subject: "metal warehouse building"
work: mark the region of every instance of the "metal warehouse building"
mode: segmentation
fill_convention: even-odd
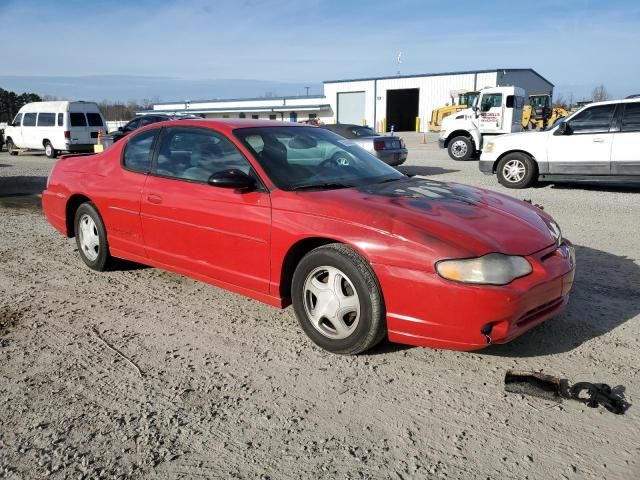
[[[382,77],[324,81],[324,96],[261,98],[161,103],[153,106],[154,112],[199,114],[207,118],[248,118],[297,121],[317,118],[325,123],[348,123],[369,125],[380,131],[388,131],[393,127],[395,131],[424,131],[432,110],[451,102],[452,92],[466,90],[470,91],[497,86],[517,86],[523,88],[528,95],[551,93],[554,85],[534,70],[527,69],[500,69]]]

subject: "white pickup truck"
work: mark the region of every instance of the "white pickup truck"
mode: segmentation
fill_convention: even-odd
[[[495,136],[522,131],[522,112],[525,102],[525,92],[522,88],[511,86],[493,87],[483,89],[470,108],[462,110],[443,119],[439,140],[439,147],[448,149],[449,156],[455,160],[468,160],[478,155],[487,139]]]
[[[478,168],[486,174],[496,174],[500,183],[509,188],[525,188],[531,186],[538,180],[606,181],[623,182],[640,182],[640,98],[592,103],[556,123],[544,131],[519,133],[492,138],[484,146]]]

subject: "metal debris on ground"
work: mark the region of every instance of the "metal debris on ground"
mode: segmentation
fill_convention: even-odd
[[[600,405],[616,415],[624,414],[631,405],[624,399],[624,387],[620,386],[612,388],[607,384],[580,382],[570,385],[567,379],[563,379],[537,372],[515,371],[509,370],[505,376],[505,392],[534,396],[560,403],[564,399],[570,399],[583,403],[592,408],[596,408]]]

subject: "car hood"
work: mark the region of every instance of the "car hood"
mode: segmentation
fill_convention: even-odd
[[[551,245],[556,241],[548,225],[552,218],[538,208],[527,203],[502,194],[456,183],[444,183],[416,177],[362,187],[311,193],[315,207],[312,211],[331,212],[331,216],[354,223],[359,223],[383,232],[404,238],[440,252],[455,255],[478,256],[493,252],[498,252],[511,255],[528,255]]]
[[[548,135],[548,131],[530,131],[526,132],[520,132],[501,135],[491,137],[488,141],[500,146],[506,145],[517,144],[524,144],[521,142],[525,141],[528,142],[525,144],[530,144],[531,141],[536,141]]]

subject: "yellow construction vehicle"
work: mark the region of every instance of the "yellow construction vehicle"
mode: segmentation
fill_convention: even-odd
[[[431,119],[428,125],[429,131],[437,132],[441,130],[442,120],[446,117],[463,109],[470,108],[473,103],[480,93],[476,91],[452,91],[451,94],[452,104],[434,109],[432,112]],[[457,95],[457,103],[455,97],[456,93]]]
[[[522,117],[522,124],[524,129],[543,129],[551,125],[559,118],[567,116],[569,113],[563,107],[552,107],[552,98],[550,94],[534,94],[529,96],[529,104],[524,106]]]

